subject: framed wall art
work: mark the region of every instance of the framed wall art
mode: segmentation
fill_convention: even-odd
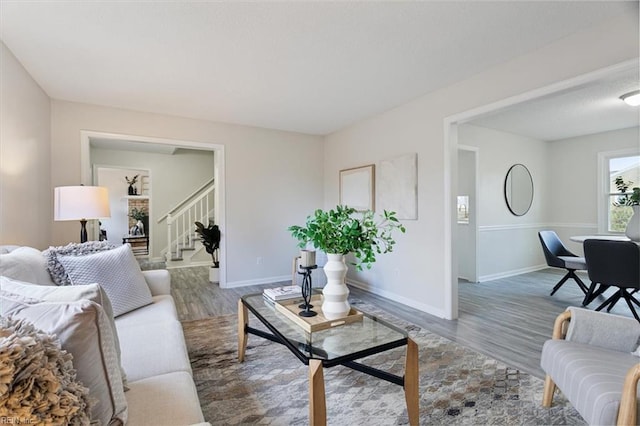
[[[397,213],[397,218],[407,220],[416,220],[418,216],[417,193],[417,153],[413,153],[381,161],[378,170],[378,207],[380,211],[385,210],[393,211]]]
[[[356,209],[358,211],[375,210],[375,165],[374,164],[348,169],[340,170],[339,174],[340,188],[340,204]]]

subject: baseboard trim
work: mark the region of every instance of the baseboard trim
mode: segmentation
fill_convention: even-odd
[[[430,306],[420,303],[416,303],[415,300],[406,298],[398,295],[394,293],[383,290],[381,290],[366,283],[358,281],[353,279],[347,278],[346,283],[365,291],[388,299],[402,304],[440,318],[446,319],[445,312]]]
[[[478,282],[483,282],[490,281],[498,279],[505,278],[531,272],[533,272],[548,268],[547,264],[541,264],[543,265],[538,265],[530,267],[518,269],[516,270],[506,271],[499,273],[487,275],[479,276],[478,278]]]
[[[227,281],[226,285],[223,287],[220,288],[233,288],[250,286],[255,285],[272,284],[278,282],[286,281],[291,282],[291,275],[284,275],[282,276],[278,276],[261,278],[250,280],[237,281],[231,282]]]

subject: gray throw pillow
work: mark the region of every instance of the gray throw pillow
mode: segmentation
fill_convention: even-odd
[[[71,285],[71,281],[68,276],[63,265],[58,261],[58,256],[82,256],[115,248],[118,247],[107,241],[90,241],[83,243],[71,243],[65,246],[50,247],[41,254],[45,257],[48,271],[54,283],[60,286]]]
[[[152,295],[138,263],[133,254],[129,245],[125,244],[117,248],[83,256],[58,256],[58,260],[63,266],[73,285],[81,285],[93,283],[98,283],[103,288],[112,304],[114,317],[121,315],[152,303]]]

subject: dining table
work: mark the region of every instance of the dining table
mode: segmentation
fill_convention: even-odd
[[[624,235],[618,234],[595,234],[593,235],[583,235],[571,236],[569,240],[580,243],[584,243],[585,240],[590,239],[595,239],[613,241],[632,241]]]

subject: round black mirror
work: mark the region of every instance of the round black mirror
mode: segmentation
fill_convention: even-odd
[[[533,198],[533,182],[532,177],[528,169],[523,164],[514,164],[509,170],[505,178],[504,193],[506,203],[511,213],[517,216],[522,216],[528,212],[532,204]]]

